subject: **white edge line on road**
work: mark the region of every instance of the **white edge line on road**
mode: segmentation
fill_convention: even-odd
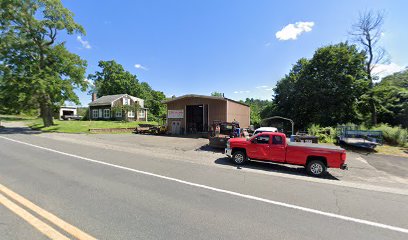
[[[80,156],[56,150],[36,145],[5,137],[1,136],[0,137],[1,138],[14,142],[27,145],[33,147],[52,152],[80,159],[87,161],[104,165],[120,169],[125,170],[158,178],[180,183],[187,185],[222,193],[257,201],[293,209],[316,214],[324,216],[343,220],[362,224],[371,226],[390,230],[404,233],[408,233],[408,229],[389,225],[365,220],[322,211],[314,209],[286,203],[249,195],[227,190],[217,188],[201,184],[194,183],[179,179],[148,172],[131,168],[113,164]]]

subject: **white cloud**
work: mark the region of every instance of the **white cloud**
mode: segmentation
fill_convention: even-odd
[[[261,85],[263,86],[259,86],[255,87],[258,89],[267,88],[269,87],[266,85]]]
[[[293,39],[291,40],[296,40],[298,36],[305,32],[309,32],[313,30],[312,29],[315,23],[313,22],[297,22],[294,24],[289,24],[287,25],[275,34],[276,38],[280,40],[288,40]]]
[[[141,69],[147,71],[148,69],[148,68],[140,64],[135,64],[134,67],[138,69]]]
[[[94,82],[93,81],[86,78],[83,80],[89,85],[94,85]]]
[[[89,42],[85,40],[83,40],[81,36],[77,36],[77,40],[81,43],[82,47],[86,48],[87,49],[91,49],[91,46]]]
[[[242,91],[234,91],[234,94],[239,94],[248,93],[251,91],[247,90],[244,90],[246,91],[240,90]]]
[[[265,91],[271,91],[275,88],[266,88]]]
[[[271,42],[267,42],[263,45],[266,47],[269,47],[271,44]]]
[[[405,68],[395,63],[391,63],[389,64],[377,64],[373,69],[372,73],[377,76],[381,79],[386,76],[389,75],[390,75],[396,72],[402,71]]]

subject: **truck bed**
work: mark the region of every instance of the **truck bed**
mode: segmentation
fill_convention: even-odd
[[[331,145],[317,144],[310,143],[294,142],[288,142],[288,146],[299,147],[315,148],[335,150],[340,150],[338,151],[344,150],[340,147]]]

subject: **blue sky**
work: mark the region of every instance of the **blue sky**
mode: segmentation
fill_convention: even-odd
[[[318,47],[347,40],[347,32],[358,17],[359,12],[370,9],[377,10],[384,10],[386,14],[382,43],[391,57],[390,65],[381,67],[394,72],[408,65],[408,33],[406,25],[408,21],[408,1],[377,0],[365,1],[232,1],[217,1],[213,0],[199,1],[156,1],[152,0],[138,1],[134,0],[110,1],[105,0],[93,1],[63,0],[63,5],[75,13],[75,20],[84,26],[87,32],[85,36],[62,36],[61,40],[66,41],[69,49],[88,61],[87,73],[94,73],[97,69],[98,60],[114,60],[123,65],[125,69],[136,75],[140,81],[148,82],[154,89],[162,91],[168,96],[194,93],[208,95],[214,91],[224,92],[227,97],[238,100],[248,97],[267,99],[271,99],[276,82],[286,74],[298,58],[311,56]],[[83,105],[87,105],[91,97],[85,93],[77,92]]]

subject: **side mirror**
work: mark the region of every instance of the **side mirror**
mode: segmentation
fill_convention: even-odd
[[[254,138],[251,142],[251,143],[256,144],[257,144],[257,138]]]

